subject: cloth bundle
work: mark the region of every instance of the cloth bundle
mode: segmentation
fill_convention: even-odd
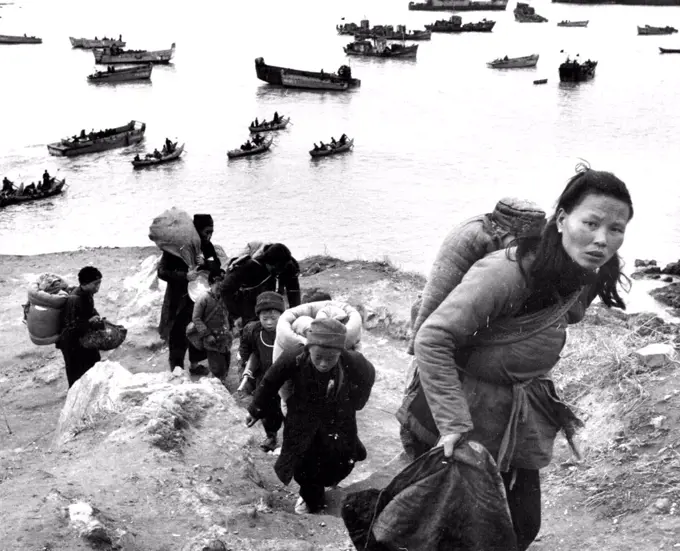
[[[110,350],[117,348],[124,342],[127,334],[127,330],[124,326],[114,324],[102,318],[103,328],[90,330],[80,339],[80,345],[87,349]]]
[[[177,208],[173,207],[155,218],[152,222],[149,231],[149,238],[162,250],[180,258],[192,269],[202,262],[201,243],[200,237],[196,231],[192,217],[187,213]]]

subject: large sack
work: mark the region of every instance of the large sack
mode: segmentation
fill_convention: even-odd
[[[102,329],[93,329],[87,332],[80,340],[80,345],[87,349],[108,350],[115,349],[123,343],[127,334],[127,329],[121,325],[114,324],[103,318],[102,322],[104,326]]]
[[[382,490],[373,488],[348,494],[343,502],[341,514],[356,549],[371,551],[395,551],[399,549],[418,551],[517,551],[517,544],[503,483],[491,456],[482,445],[476,442],[465,442],[455,448],[453,458],[444,458],[442,447],[432,449],[408,465]]]
[[[60,336],[62,320],[62,310],[66,303],[70,287],[62,278],[54,274],[46,273],[40,275],[37,280],[30,285],[28,291],[28,303],[25,308],[25,320],[29,333],[29,337],[35,345],[47,345],[54,344]]]
[[[201,259],[201,241],[190,215],[174,206],[154,219],[149,229],[149,238],[162,250],[181,258],[192,269],[199,264]]]

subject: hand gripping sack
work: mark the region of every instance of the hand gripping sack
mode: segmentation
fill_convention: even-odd
[[[87,332],[80,340],[81,346],[88,349],[107,350],[111,350],[120,346],[124,341],[127,334],[127,330],[124,326],[114,324],[103,318],[102,322],[104,326],[103,329],[93,329]]]
[[[28,304],[24,306],[25,320],[31,341],[38,346],[54,344],[58,339],[61,333],[62,311],[67,301],[69,288],[62,278],[53,274],[46,273],[40,275],[38,279],[28,287]]]
[[[201,248],[200,237],[194,226],[193,220],[189,214],[177,208],[173,207],[160,215],[153,220],[149,229],[149,238],[162,250],[181,258],[191,269],[200,264]]]

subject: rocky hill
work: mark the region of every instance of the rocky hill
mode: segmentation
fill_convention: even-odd
[[[155,277],[156,249],[99,249],[30,257],[3,257],[0,321],[0,495],[4,521],[0,526],[0,551],[100,549],[147,550],[353,550],[337,511],[343,493],[384,480],[396,465],[385,466],[401,451],[394,414],[400,402],[408,356],[404,353],[411,305],[424,283],[422,276],[400,272],[387,262],[343,261],[324,256],[303,261],[303,289],[321,288],[361,309],[365,319],[363,350],[379,373],[371,400],[359,416],[359,431],[370,455],[338,489],[331,492],[329,506],[323,515],[299,516],[292,513],[297,488],[281,486],[273,472],[274,455],[261,452],[257,445],[264,433],[259,425],[247,430],[243,405],[213,379],[168,372],[167,351],[155,332],[164,288]],[[673,356],[679,328],[650,314],[626,315],[593,306],[585,321],[570,329],[569,341],[554,377],[564,396],[576,405],[587,426],[579,436],[582,460],[571,457],[564,442],[559,442],[554,464],[543,472],[544,527],[532,550],[655,550],[680,547],[680,435],[680,372]],[[128,339],[120,349],[110,352],[68,395],[61,354],[53,348],[32,346],[21,321],[27,283],[39,273],[51,270],[75,282],[78,269],[88,263],[99,267],[105,278],[96,302],[100,313],[129,327]],[[233,368],[228,386],[232,392],[237,384]]]

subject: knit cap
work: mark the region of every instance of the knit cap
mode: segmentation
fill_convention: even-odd
[[[271,291],[266,291],[257,296],[256,302],[255,312],[258,316],[261,311],[268,310],[276,310],[282,313],[284,312],[285,308],[284,298],[278,293]]]
[[[539,236],[542,231],[546,222],[546,213],[536,204],[531,201],[510,197],[505,197],[498,202],[490,218],[502,228],[517,237]]]
[[[329,348],[334,348],[342,350],[345,348],[346,329],[345,325],[334,319],[327,318],[323,319],[315,319],[311,324],[307,336],[307,341],[308,345],[318,345]]]

